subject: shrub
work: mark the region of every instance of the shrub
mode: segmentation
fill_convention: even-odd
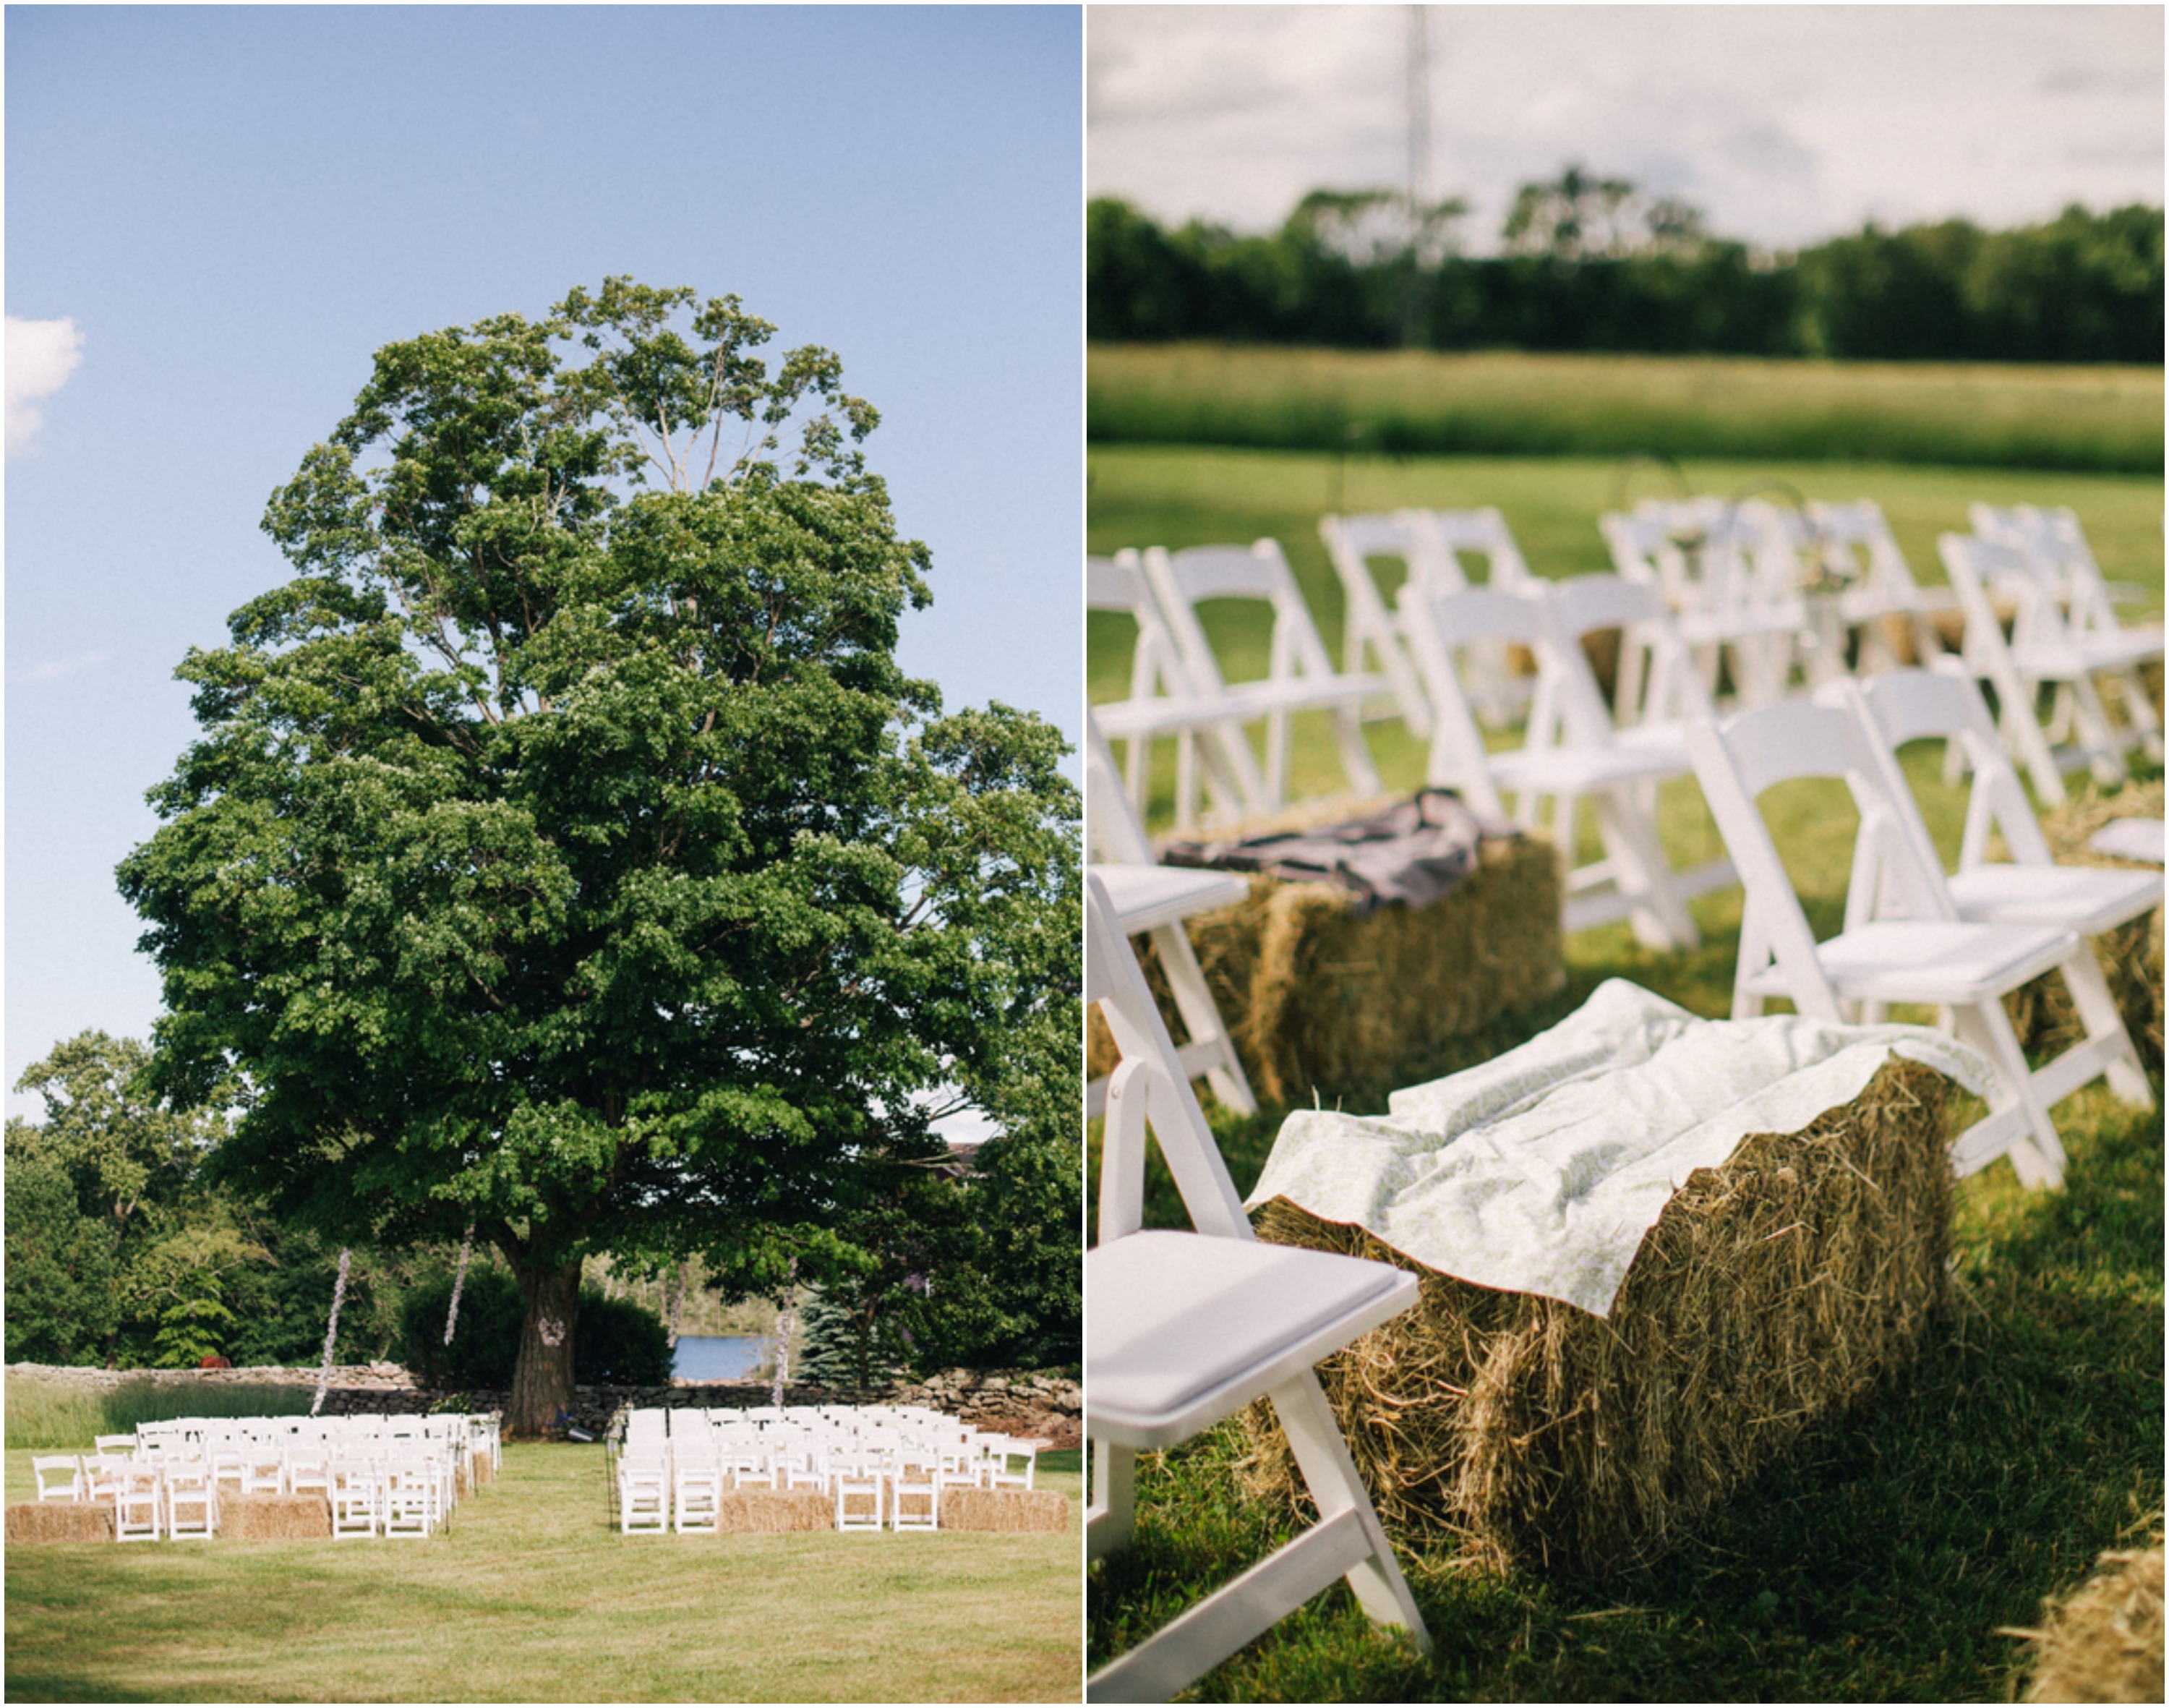
[[[510,1386],[523,1312],[517,1284],[505,1270],[477,1265],[467,1274],[453,1342],[446,1347],[443,1337],[453,1281],[449,1274],[415,1289],[407,1296],[401,1312],[401,1359],[419,1383],[434,1387],[501,1389]],[[666,1326],[654,1313],[631,1300],[611,1300],[597,1289],[584,1288],[574,1340],[575,1383],[659,1384],[669,1380],[673,1355]]]

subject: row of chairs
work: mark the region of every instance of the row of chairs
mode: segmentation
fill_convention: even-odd
[[[1964,619],[1962,658],[1998,695],[2006,735],[2045,802],[2062,799],[2062,772],[2085,764],[2106,782],[2125,776],[2129,753],[2161,757],[2161,733],[2137,670],[2162,654],[2160,627],[2128,629],[2070,510],[1974,505],[1972,535],[1945,535],[1939,544],[1951,589],[1923,589],[1873,501],[1786,506],[1701,498],[1607,514],[1599,520],[1617,576],[1659,594],[1707,697],[1728,676],[1741,706],[1773,703],[1792,691],[1943,654],[1937,616],[1954,608]],[[1349,786],[1358,795],[1377,793],[1378,776],[1360,730],[1366,716],[1397,715],[1420,737],[1432,739],[1438,710],[1408,610],[1408,589],[1433,599],[1466,590],[1478,565],[1494,591],[1524,592],[1536,583],[1498,511],[1407,510],[1324,519],[1319,527],[1344,595],[1343,663],[1336,671],[1277,542],[1133,551],[1087,559],[1087,607],[1125,613],[1136,627],[1128,694],[1094,708],[1103,737],[1127,745],[1126,786],[1140,811],[1148,795],[1153,739],[1176,739],[1175,824],[1187,829],[1207,815],[1236,822],[1276,811],[1286,799],[1291,718],[1300,712],[1330,711]],[[1197,611],[1210,600],[1247,600],[1270,626],[1266,675],[1229,681]],[[1489,643],[1463,664],[1463,690],[1483,723],[1495,727],[1527,707],[1533,687],[1514,672],[1505,643]],[[1646,635],[1628,635],[1621,652],[1618,692],[1628,704],[1640,701],[1651,661]],[[1389,558],[1403,566],[1402,598],[1389,608],[1375,567]],[[2113,718],[2096,683],[2115,678],[2124,721]],[[1264,723],[1262,766],[1244,730]],[[2035,714],[2043,691],[2054,695],[2046,731]]]
[[[628,1412],[610,1433],[619,1524],[624,1532],[714,1531],[718,1526],[722,1494],[733,1489],[812,1490],[834,1499],[838,1529],[937,1529],[942,1492],[954,1487],[1030,1489],[1035,1471],[1037,1444],[976,1428],[925,1407],[837,1407],[730,1408],[642,1408]]]
[[[2124,1102],[2151,1107],[2151,1090],[2086,939],[2161,905],[2160,873],[2056,866],[1969,668],[1948,658],[1934,666],[1824,683],[1815,698],[1684,720],[1678,734],[1746,891],[1733,1015],[1752,1018],[1773,998],[1833,1022],[1878,1020],[1892,1003],[1932,1005],[1990,1065],[1988,1112],[1953,1141],[1953,1171],[1969,1174],[2001,1155],[2029,1186],[2059,1183],[2065,1162],[2049,1107],[2097,1077]],[[1175,1445],[1261,1397],[1273,1404],[1318,1516],[1316,1524],[1087,1680],[1090,1700],[1164,1700],[1341,1577],[1369,1615],[1428,1649],[1429,1637],[1317,1381],[1316,1362],[1415,1303],[1416,1278],[1390,1265],[1257,1241],[1188,1082],[1191,1075],[1144,981],[1101,867],[1087,881],[1087,995],[1104,1017],[1121,1058],[1105,1089],[1098,1243],[1086,1257],[1086,1371],[1095,1490],[1086,1523],[1091,1558],[1124,1544],[1133,1525],[1135,1454]],[[1769,787],[1807,777],[1842,781],[1860,816],[1842,930],[1816,942],[1757,803]],[[1899,748],[1927,738],[1960,747],[1974,777],[1957,872],[1946,875],[1896,755]],[[2027,1063],[2002,1005],[2006,994],[2048,973],[2064,979],[2085,1032],[2081,1041],[2038,1070]],[[1141,1230],[1147,1136],[1157,1141],[1196,1232]],[[2129,851],[2161,859],[2160,824],[2148,822]],[[1500,638],[1473,618],[1459,632],[1469,639]],[[2000,835],[2011,859],[1987,857]]]
[[[319,1494],[331,1508],[333,1535],[427,1536],[447,1520],[478,1458],[501,1464],[501,1428],[498,1414],[429,1417],[413,1414],[392,1417],[179,1419],[146,1423],[132,1433],[98,1436],[89,1454],[34,1454],[39,1501],[107,1502],[114,1506],[118,1540],[206,1538],[217,1533],[223,1496]]]

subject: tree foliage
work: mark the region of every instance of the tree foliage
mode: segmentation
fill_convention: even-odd
[[[151,798],[164,823],[120,871],[165,980],[157,1083],[185,1105],[231,1095],[238,1113],[211,1166],[306,1225],[393,1244],[456,1238],[468,1221],[505,1256],[525,1300],[511,1423],[539,1428],[569,1394],[582,1260],[599,1250],[663,1261],[700,1251],[739,1289],[774,1285],[790,1255],[834,1251],[884,1168],[934,1151],[929,1123],[1000,1078],[1006,1045],[1076,990],[1075,805],[1052,728],[1001,706],[941,717],[938,692],[896,665],[898,621],[928,600],[926,548],[897,535],[885,488],[859,447],[878,419],[818,347],[763,360],[773,328],[739,304],[612,279],[532,322],[515,313],[386,346],[349,414],[273,496],[264,524],[297,574],[233,614],[230,644],[187,655],[200,736]]]

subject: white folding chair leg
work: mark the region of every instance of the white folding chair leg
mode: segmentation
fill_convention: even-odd
[[[1102,1441],[1093,1442],[1093,1497],[1086,1519],[1088,1560],[1095,1560],[1128,1544],[1134,1528],[1135,1450]]]
[[[1420,1652],[1429,1652],[1431,1641],[1313,1371],[1307,1371],[1270,1396],[1320,1518],[1316,1524],[1086,1681],[1088,1701],[1164,1701],[1342,1577],[1346,1578],[1367,1614],[1378,1623],[1405,1629]]]
[[[1191,1039],[1181,1052],[1186,1069],[1202,1068],[1216,1097],[1226,1108],[1243,1114],[1254,1113],[1258,1107],[1244,1072],[1187,936],[1179,922],[1157,928],[1150,933],[1172,996]]]
[[[2051,1103],[2102,1071],[2113,1094],[2127,1105],[2151,1108],[2155,1100],[2134,1045],[2092,947],[2085,945],[2060,969],[2085,1030],[2086,1040],[2042,1070],[2044,1102]]]
[[[1989,1059],[2001,1093],[1999,1107],[1953,1142],[1953,1165],[1961,1176],[1977,1171],[2000,1155],[2007,1155],[2022,1183],[2030,1188],[2060,1187],[2065,1155],[2048,1112],[2035,1091],[2032,1073],[2001,1002],[1954,1007],[1949,1015],[1953,1033]]]

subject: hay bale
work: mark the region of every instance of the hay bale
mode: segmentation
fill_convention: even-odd
[[[56,1502],[22,1502],[7,1506],[4,1534],[7,1545],[28,1544],[110,1542],[115,1540],[114,1513],[110,1504]]]
[[[1263,1102],[1287,1107],[1311,1101],[1314,1092],[1331,1099],[1388,1089],[1451,1039],[1495,1019],[1501,1011],[1550,995],[1564,983],[1560,931],[1560,876],[1552,844],[1538,836],[1484,842],[1478,868],[1456,893],[1424,909],[1392,902],[1360,917],[1339,887],[1254,877],[1245,901],[1186,921],[1197,958],[1253,1088]],[[1090,1037],[1091,1072],[1106,1073],[1116,1062],[1112,1043],[1095,1011]],[[1148,944],[1143,946],[1147,974],[1178,1038],[1183,1034]]]
[[[808,1489],[786,1490],[749,1488],[725,1490],[719,1499],[717,1529],[719,1532],[768,1534],[827,1530],[835,1528],[835,1509],[832,1498],[821,1491]]]
[[[2160,908],[2095,939],[2092,945],[2143,1065],[2158,1070],[2164,1060],[2163,990],[2164,944],[2162,911]],[[2043,831],[2059,863],[2134,869],[2138,864],[2095,853],[2088,846],[2092,835],[2113,818],[2161,818],[2164,807],[2164,784],[2159,781],[2129,787],[2107,797],[2092,789],[2075,794],[2043,819]],[[2022,1043],[2038,1051],[2060,1051],[2078,1043],[2084,1032],[2061,978],[2049,974],[2008,996],[2006,1006]],[[1999,842],[1992,854],[2007,858]]]
[[[941,1503],[939,1528],[947,1530],[993,1532],[1063,1532],[1069,1526],[1069,1503],[1063,1493],[1053,1490],[953,1488],[944,1492]]]
[[[2160,1703],[2165,1700],[2164,1553],[2159,1545],[2150,1551],[2103,1553],[2099,1572],[2060,1605],[2051,1603],[2039,1631],[2018,1632],[2033,1642],[2038,1663],[2027,1697],[2030,1701]]]
[[[1944,1116],[1948,1082],[1923,1065],[1893,1056],[1852,1103],[1825,1113],[1797,1135],[1751,1135],[1721,1168],[1697,1169],[1644,1237],[1608,1321],[1555,1300],[1484,1289],[1426,1269],[1354,1227],[1323,1222],[1278,1198],[1257,1213],[1261,1238],[1391,1262],[1420,1276],[1419,1305],[1321,1364],[1320,1374],[1380,1515],[1389,1525],[1458,1541],[1492,1567],[1590,1576],[1654,1559],[1687,1532],[1697,1519],[1784,1450],[1814,1418],[1849,1405],[1911,1359],[1943,1294],[1951,1187]],[[1297,1484],[1279,1425],[1262,1401],[1244,1417],[1251,1450],[1244,1477],[1253,1496],[1291,1499]]]
[[[333,1534],[330,1499],[322,1494],[274,1494],[223,1495],[218,1503],[218,1534],[229,1540],[303,1540],[329,1539]]]

